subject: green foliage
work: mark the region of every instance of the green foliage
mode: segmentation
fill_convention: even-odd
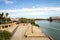
[[[4,13],[0,13],[0,24],[8,23],[12,20],[10,18],[4,17]],[[8,16],[8,13],[6,13],[6,16]]]
[[[39,27],[38,23],[37,25],[36,23],[35,26]]]
[[[52,22],[53,21],[52,17],[49,17],[48,21]]]
[[[0,18],[2,18],[4,14],[2,12],[0,15]]]
[[[35,20],[33,19],[32,19],[20,18],[19,21],[21,23],[31,23],[31,24],[39,27],[39,25],[35,24]]]
[[[6,18],[8,15],[8,13],[6,13]]]
[[[0,30],[0,40],[10,40],[10,39],[12,35],[10,32],[3,30],[5,31]]]
[[[27,23],[27,19],[25,18],[20,18],[19,21],[21,23]]]
[[[11,22],[11,19],[10,18],[6,18],[5,23],[7,23]]]

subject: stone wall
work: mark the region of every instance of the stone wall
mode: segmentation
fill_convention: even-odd
[[[0,30],[3,30],[7,28],[16,26],[16,25],[15,21],[14,23],[4,24],[0,24]]]

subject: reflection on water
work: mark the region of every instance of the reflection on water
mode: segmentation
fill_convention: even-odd
[[[43,21],[40,21],[36,20],[35,23],[39,25],[42,30],[46,35],[50,35],[54,40],[60,40],[60,23],[56,22]]]

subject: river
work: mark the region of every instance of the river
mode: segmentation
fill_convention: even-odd
[[[50,35],[53,39],[54,40],[60,40],[60,23],[56,22],[50,22],[45,20],[39,21],[41,20],[36,20],[35,23],[39,25],[42,30],[47,36]]]

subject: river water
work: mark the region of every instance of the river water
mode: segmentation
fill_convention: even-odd
[[[43,32],[48,36],[48,35],[52,37],[53,39],[54,40],[60,40],[60,23],[56,22],[50,22],[45,20],[39,21],[41,20],[36,20],[35,23],[39,25]]]

